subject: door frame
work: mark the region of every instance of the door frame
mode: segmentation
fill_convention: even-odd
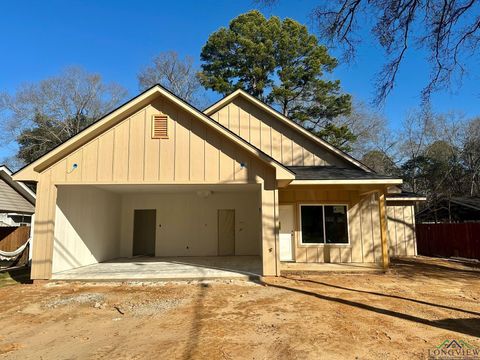
[[[296,260],[296,239],[297,219],[297,215],[296,217],[297,210],[295,204],[296,203],[282,203],[284,204],[279,204],[279,246],[278,257],[280,262],[295,262]],[[280,240],[281,231],[280,208],[283,206],[287,206],[291,208],[292,212],[292,223],[291,246],[291,256],[290,260],[281,260],[281,256],[280,251],[281,253]]]

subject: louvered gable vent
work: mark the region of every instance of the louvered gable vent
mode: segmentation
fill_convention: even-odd
[[[156,114],[158,115],[153,115],[152,122],[152,138],[157,139],[167,139],[168,137],[168,116],[163,114]]]

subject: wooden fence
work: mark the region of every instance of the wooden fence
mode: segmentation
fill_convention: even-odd
[[[18,249],[22,245],[26,243],[30,235],[30,227],[23,226],[21,227],[0,227],[0,250],[9,252]],[[21,257],[16,261],[16,265],[25,265],[28,261],[28,249],[26,249]]]
[[[460,257],[480,260],[480,223],[447,223],[445,224],[416,224],[417,246],[417,251],[418,255],[445,257]]]

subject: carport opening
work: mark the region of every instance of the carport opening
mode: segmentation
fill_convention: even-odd
[[[220,184],[215,185],[66,185],[58,187],[53,264],[52,269],[55,274],[101,263],[110,264],[146,264],[154,272],[152,261],[186,263],[203,268],[222,269],[228,271],[250,271],[261,274],[261,216],[260,185]],[[155,256],[150,261],[144,256]],[[128,273],[133,269],[124,267]],[[109,270],[103,267],[102,272]]]

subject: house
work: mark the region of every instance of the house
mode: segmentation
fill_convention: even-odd
[[[470,196],[465,196],[461,197],[442,197],[433,202],[428,206],[418,212],[417,217],[418,221],[424,223],[439,223],[480,222],[480,197]]]
[[[31,223],[32,216],[35,210],[35,195],[31,189],[21,182],[17,182],[12,179],[12,172],[4,165],[0,165],[0,226],[11,226],[15,227],[20,226],[29,226]]]
[[[236,91],[202,112],[158,85],[139,95],[16,173],[14,180],[37,182],[36,218],[33,244],[32,279],[52,279],[52,274],[116,258],[131,258],[138,255],[165,257],[196,256],[225,256],[233,260],[245,255],[259,256],[262,276],[274,276],[293,266],[305,270],[314,269],[323,263],[369,264],[388,267],[389,257],[386,198],[389,188],[400,185],[403,180],[379,175],[352,157],[313,135],[272,108],[241,90]],[[414,226],[412,213],[405,217],[401,201],[394,204],[402,209],[401,222]],[[409,237],[405,247],[414,251],[414,237]]]

